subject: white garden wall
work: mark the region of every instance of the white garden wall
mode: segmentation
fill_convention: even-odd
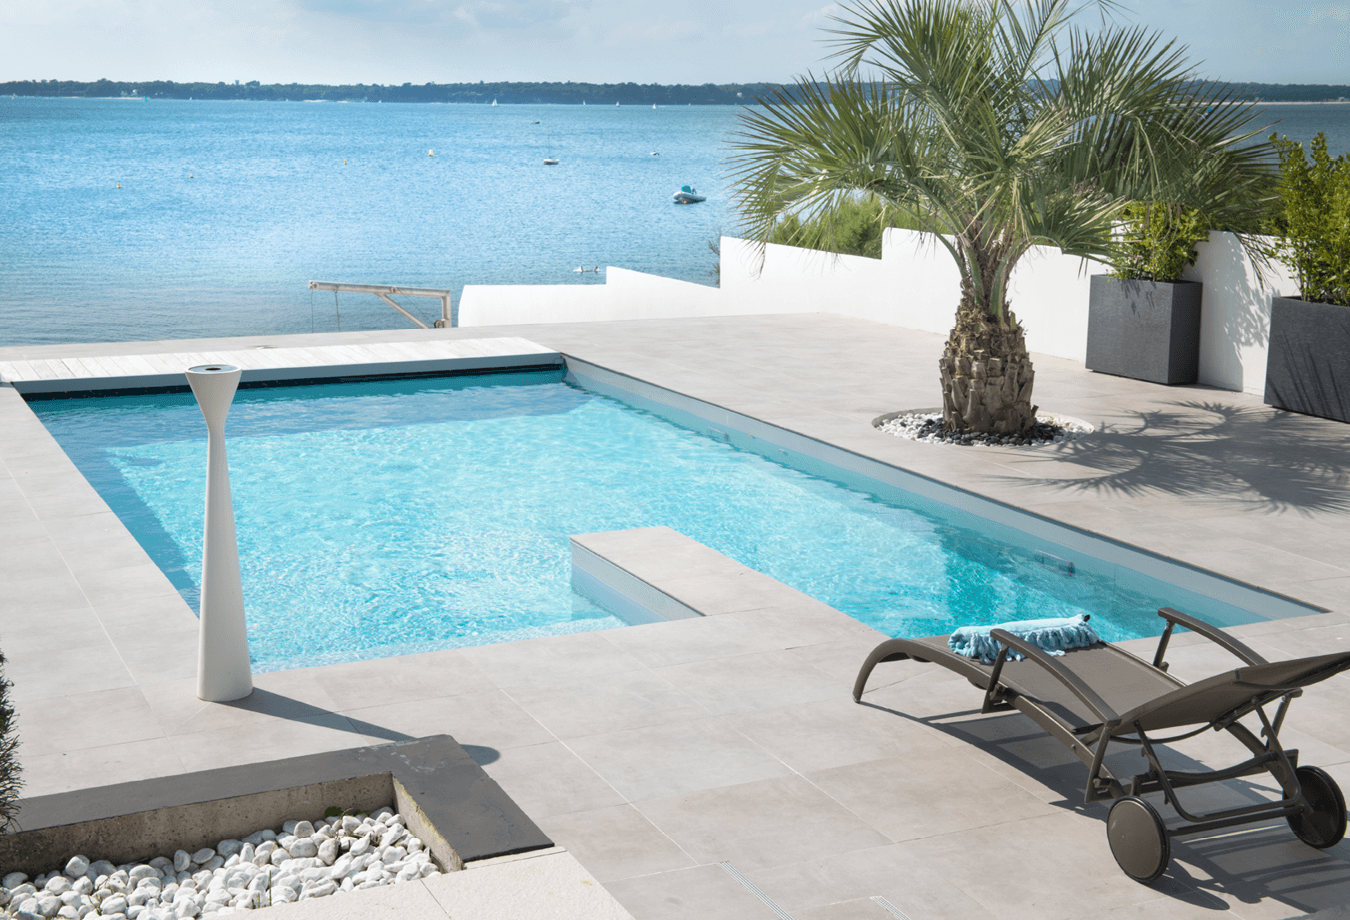
[[[1236,236],[1229,233],[1212,233],[1208,242],[1199,245],[1197,262],[1185,272],[1183,278],[1203,283],[1200,351],[1200,382],[1220,388],[1263,394],[1272,295],[1298,296],[1298,286],[1289,271],[1280,263],[1271,263],[1264,289]]]
[[[784,313],[831,313],[940,334],[950,331],[959,297],[959,275],[947,249],[915,232],[891,229],[884,234],[882,260],[837,255],[771,244],[761,249],[737,238],[721,238],[721,288],[669,279],[614,267],[606,269],[605,282],[562,285],[466,285],[459,309],[459,326],[474,326]],[[1233,235],[1219,232],[1198,247],[1199,259],[1184,277],[1203,283],[1200,383],[1259,394],[1263,391],[1271,293],[1290,294],[1297,290],[1290,277],[1276,266],[1264,291],[1257,283],[1255,271]],[[1070,257],[1050,247],[1035,247],[1022,261],[1012,276],[1011,307],[1025,328],[1029,350],[1081,362],[1085,359],[1090,275],[1104,271],[1102,265]]]

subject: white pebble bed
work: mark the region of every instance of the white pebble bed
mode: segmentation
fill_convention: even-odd
[[[343,816],[317,822],[287,821],[279,831],[261,830],[241,840],[229,839],[191,853],[182,850],[141,863],[117,865],[76,855],[61,869],[30,880],[27,875],[14,871],[0,880],[0,917],[28,920],[58,918],[73,920],[183,920],[202,918],[417,879],[440,873],[422,841],[409,832],[401,815],[385,807],[363,817]]]

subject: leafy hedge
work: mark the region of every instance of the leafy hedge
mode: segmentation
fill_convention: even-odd
[[[907,222],[893,211],[887,211],[879,199],[873,197],[844,202],[831,213],[804,222],[796,214],[789,214],[779,221],[770,235],[768,242],[877,259],[882,258],[882,236],[887,227],[911,228]]]
[[[21,768],[17,759],[18,736],[14,726],[15,712],[9,700],[9,691],[12,685],[4,676],[3,669],[5,662],[4,656],[0,653],[0,831],[12,829],[16,826],[18,793],[22,787]]]
[[[1109,274],[1119,279],[1169,282],[1179,280],[1186,266],[1194,264],[1197,257],[1196,244],[1207,238],[1209,231],[1208,221],[1197,211],[1173,205],[1140,202],[1129,205],[1122,211],[1123,233],[1120,251]]]
[[[1273,226],[1275,241],[1271,254],[1286,263],[1294,273],[1303,300],[1350,306],[1350,156],[1343,154],[1334,159],[1329,156],[1325,136],[1320,131],[1311,143],[1311,159],[1307,155],[1302,144],[1272,134],[1271,139],[1279,158],[1282,177],[1280,192],[1283,207]]]

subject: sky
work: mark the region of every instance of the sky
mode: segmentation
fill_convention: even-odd
[[[815,0],[0,0],[0,80],[42,79],[210,82],[421,84],[506,81],[678,83],[780,82],[829,68],[822,30],[840,6]],[[1154,28],[1187,44],[1202,76],[1230,81],[1350,84],[1350,0],[1279,2],[1272,0],[1125,0],[1120,21]]]

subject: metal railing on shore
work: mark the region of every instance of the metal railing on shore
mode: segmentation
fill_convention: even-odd
[[[375,295],[385,302],[420,328],[426,329],[431,327],[393,300],[392,295],[439,298],[442,303],[442,318],[433,322],[434,328],[449,328],[453,326],[451,290],[421,288],[386,285],[309,281],[308,289],[338,292],[371,293]]]

